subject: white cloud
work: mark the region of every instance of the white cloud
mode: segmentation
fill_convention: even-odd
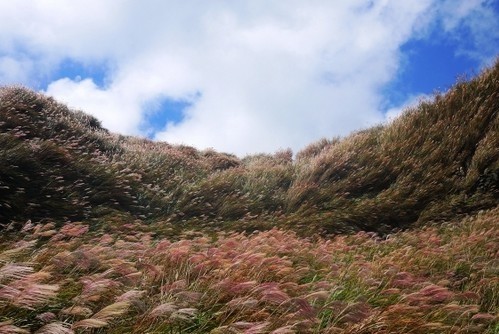
[[[468,18],[469,14],[473,11],[480,11],[482,3],[487,2],[484,0],[445,0],[440,7],[441,11],[451,15],[443,15],[442,18],[443,26],[446,31],[451,31],[461,24]]]
[[[67,78],[52,82],[47,88],[46,93],[98,117],[109,130],[139,135],[149,102],[163,98],[182,99],[193,102],[181,123],[168,125],[156,135],[157,139],[243,154],[289,147],[296,150],[321,137],[331,137],[384,121],[382,86],[393,79],[400,65],[399,47],[414,35],[423,33],[436,20],[442,20],[450,31],[476,13],[486,13],[480,1],[467,2],[462,0],[456,10],[448,10],[450,1],[425,0],[417,1],[298,1],[268,1],[258,0],[242,2],[211,1],[109,0],[37,1],[19,0],[15,2],[0,2],[0,18],[3,28],[0,32],[0,51],[15,56],[0,61],[0,82],[32,82],[37,68],[43,66],[45,72],[55,68],[59,62],[67,57],[86,64],[105,62],[111,64],[105,87],[97,87],[90,77],[76,82]],[[8,61],[14,61],[14,65],[1,65]],[[32,65],[24,67],[22,60]]]
[[[131,134],[140,134],[136,125],[140,123],[142,112],[140,102],[135,96],[130,96],[126,90],[114,86],[106,91],[100,88],[90,79],[86,79],[79,81],[75,81],[65,78],[56,81],[50,84],[47,89],[48,94],[58,97],[61,102],[67,103],[69,107],[82,110],[96,117],[101,120],[103,125],[117,132]]]
[[[29,59],[23,58],[20,59],[8,56],[3,56],[5,57],[0,57],[0,83],[3,82],[7,83],[12,82],[29,82],[30,77],[33,70],[33,64]]]
[[[439,8],[442,25],[446,33],[458,41],[458,54],[474,58],[481,62],[482,67],[489,66],[497,55],[497,46],[499,42],[499,21],[495,12],[491,10],[489,6],[493,4],[494,0],[445,0]],[[467,30],[468,34],[474,37],[467,41],[462,41],[460,35],[455,33],[461,29]],[[473,46],[470,48],[470,42]]]

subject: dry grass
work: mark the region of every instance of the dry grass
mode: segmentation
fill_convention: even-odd
[[[362,232],[352,235],[310,239],[299,237],[293,232],[276,229],[250,234],[220,232],[211,236],[193,236],[187,232],[178,241],[154,238],[154,229],[137,220],[126,230],[109,235],[100,231],[92,232],[78,225],[82,233],[67,235],[68,227],[58,228],[50,238],[44,237],[44,223],[34,231],[18,233],[17,240],[2,240],[5,249],[16,249],[23,244],[36,242],[38,248],[22,253],[1,265],[0,272],[4,273],[0,295],[0,318],[7,331],[47,333],[52,329],[61,333],[83,332],[106,333],[399,333],[493,333],[497,332],[499,307],[498,224],[499,208],[461,220],[397,233],[383,239],[371,233]],[[1,293],[23,289],[23,293]]]
[[[96,118],[70,110],[54,100],[20,87],[0,87],[0,316],[0,333],[405,333],[497,333],[499,304],[498,222],[499,212],[499,62],[470,81],[457,83],[449,92],[424,102],[387,125],[366,129],[342,139],[324,139],[298,152],[294,160],[290,150],[239,158],[230,155],[113,134],[102,128]]]
[[[113,134],[102,128],[97,120],[81,112],[74,112],[53,100],[20,87],[0,88],[0,223],[2,227],[17,230],[28,218],[35,222],[47,219],[58,222],[92,219],[94,227],[119,214],[121,221],[141,220],[176,223],[171,233],[176,234],[178,227],[246,231],[269,229],[276,225],[285,226],[307,235],[312,231],[326,235],[363,230],[388,233],[397,228],[451,219],[457,214],[467,214],[494,207],[498,203],[499,153],[499,62],[472,80],[459,82],[448,92],[407,111],[390,124],[361,131],[342,139],[324,139],[298,152],[294,161],[290,151],[286,150],[270,155],[261,154],[240,159],[210,150],[200,152],[187,146],[177,146]]]

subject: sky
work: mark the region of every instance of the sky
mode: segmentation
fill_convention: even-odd
[[[318,139],[349,135],[353,131],[388,122],[406,108],[438,91],[445,92],[460,76],[472,77],[494,62],[499,53],[499,0],[351,0],[347,1],[303,0],[140,0],[0,0],[0,85],[22,85],[51,96],[75,109],[84,111],[98,118],[106,128],[117,133],[147,137],[156,140],[237,154],[270,153],[290,147],[295,153]]]

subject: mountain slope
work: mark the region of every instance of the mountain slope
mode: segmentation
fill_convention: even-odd
[[[333,212],[332,219],[345,221],[369,229],[375,229],[382,224],[390,226],[407,226],[415,222],[449,218],[459,212],[469,212],[497,204],[499,167],[499,68],[497,64],[494,68],[468,82],[460,82],[444,95],[437,95],[433,101],[421,102],[418,107],[408,111],[390,124],[362,131],[342,141],[329,145],[319,153],[310,158],[302,152],[305,167],[295,183],[296,194],[291,190],[298,203],[306,199],[325,209]],[[307,189],[301,194],[300,189]]]
[[[499,63],[468,82],[460,82],[448,92],[407,111],[390,124],[360,131],[342,139],[324,139],[297,153],[295,160],[290,151],[256,155],[239,159],[235,156],[108,133],[92,116],[72,111],[52,99],[20,87],[0,87],[0,333],[68,334],[83,333],[212,333],[312,334],[317,333],[383,334],[408,333],[498,333],[499,329],[499,225],[499,116]]]
[[[394,229],[437,220],[445,220],[457,215],[494,207],[498,204],[499,144],[499,62],[470,81],[458,83],[446,93],[438,95],[431,101],[422,102],[389,124],[364,130],[342,139],[322,140],[297,153],[295,162],[290,152],[284,151],[271,155],[256,155],[242,159],[210,150],[201,152],[191,148],[113,134],[102,128],[96,119],[81,112],[75,112],[47,97],[20,87],[3,87],[0,92],[0,225],[14,227],[18,221],[52,219],[59,221],[91,219],[97,224],[106,216],[119,215],[129,220],[140,219],[160,225],[167,221],[177,227],[185,225],[204,228],[245,230],[264,229],[277,225],[295,229],[299,232],[337,233],[364,230],[386,233]]]

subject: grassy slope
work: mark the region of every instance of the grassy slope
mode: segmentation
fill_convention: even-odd
[[[499,63],[470,81],[457,83],[449,92],[408,111],[390,124],[361,131],[344,139],[322,140],[297,153],[295,161],[288,151],[239,159],[231,155],[112,134],[102,128],[96,119],[23,88],[0,88],[0,333],[34,332],[43,333],[66,333],[92,331],[99,333],[208,333],[398,333],[406,331],[417,333],[497,333],[498,295],[498,250],[499,100]],[[369,230],[392,235],[382,240]],[[246,235],[236,232],[257,230],[268,231]],[[355,231],[348,236],[318,237]],[[409,231],[393,233],[394,229],[412,227]]]
[[[368,129],[341,141],[329,144],[317,154],[312,148],[301,153],[305,161],[300,173],[287,195],[297,199],[298,205],[305,199],[332,213],[330,219],[372,230],[380,229],[382,225],[403,227],[418,222],[426,222],[430,220],[445,220],[460,212],[469,212],[482,207],[489,207],[497,204],[498,194],[499,150],[499,63],[493,69],[472,81],[459,83],[446,94],[436,96],[434,101],[421,103],[417,108],[410,110],[387,126]]]
[[[418,223],[452,218],[457,213],[469,213],[496,206],[498,197],[499,153],[499,62],[495,66],[468,82],[460,82],[447,93],[408,111],[390,124],[361,131],[341,140],[322,140],[297,153],[297,159],[293,161],[290,152],[285,151],[270,155],[256,155],[241,159],[212,151],[200,151],[184,146],[176,146],[112,134],[101,128],[97,120],[80,112],[74,113],[51,99],[21,88],[3,88],[0,92],[0,224],[50,218],[58,221],[99,218],[116,213],[153,222],[166,221],[208,228],[267,229],[276,224],[309,233],[312,228],[315,232],[334,233],[363,230],[384,232]]]
[[[220,232],[210,237],[186,231],[177,242],[156,237],[153,228],[138,221],[107,230],[93,232],[87,223],[70,223],[59,229],[52,223],[33,225],[27,224],[16,240],[4,239],[0,251],[0,326],[1,333],[170,333],[441,333],[494,333],[498,332],[499,289],[497,256],[499,252],[497,221],[498,208],[463,220],[393,234],[386,240],[369,233],[314,240],[300,237],[293,232],[274,229],[250,235]]]

